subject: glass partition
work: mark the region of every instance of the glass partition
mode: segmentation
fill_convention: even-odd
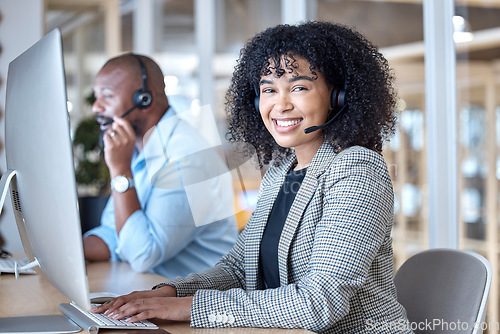
[[[399,100],[397,111],[399,117],[397,131],[394,137],[386,147],[383,153],[390,169],[395,195],[395,225],[393,231],[395,262],[397,267],[414,253],[428,247],[426,208],[426,194],[425,107],[425,91],[423,33],[423,5],[419,1],[337,1],[319,0],[317,4],[317,19],[341,23],[355,27],[372,42],[377,45],[388,60],[395,73]]]
[[[498,279],[499,265],[499,195],[500,159],[499,151],[500,143],[500,37],[500,3],[496,1],[456,1],[455,16],[453,22],[455,31],[454,36],[457,54],[457,100],[459,169],[459,247],[477,252],[487,257],[493,267],[493,277],[488,306],[487,319],[489,323],[498,325],[499,317],[499,283]]]

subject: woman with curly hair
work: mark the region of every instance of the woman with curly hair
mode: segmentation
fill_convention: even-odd
[[[393,223],[393,190],[387,167],[380,153],[384,141],[394,132],[395,118],[394,111],[396,94],[393,88],[393,78],[387,62],[374,46],[356,31],[341,25],[322,22],[309,22],[298,25],[281,25],[268,29],[252,38],[242,50],[227,95],[227,108],[230,120],[228,136],[229,141],[250,144],[255,151],[260,166],[270,165],[263,179],[256,208],[232,250],[213,269],[161,284],[150,291],[135,292],[118,298],[95,310],[119,318],[131,315],[130,322],[152,317],[175,320],[190,320],[193,327],[247,327],[300,328],[327,333],[410,333],[404,308],[397,302],[393,276],[393,255],[390,235]]]

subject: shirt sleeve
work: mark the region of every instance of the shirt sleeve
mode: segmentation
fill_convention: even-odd
[[[148,272],[158,265],[174,257],[192,241],[196,232],[196,227],[193,220],[189,204],[184,189],[162,189],[151,187],[151,192],[146,203],[141,204],[143,208],[133,213],[127,220],[119,235],[117,235],[115,222],[112,196],[111,195],[101,217],[101,225],[89,231],[85,235],[94,235],[102,239],[107,245],[111,255],[111,261],[127,261],[136,272]]]
[[[118,237],[116,251],[120,259],[128,262],[135,271],[146,272],[175,256],[192,241],[196,232],[196,227],[193,220],[189,204],[184,189],[166,189],[152,188],[152,192],[144,208],[133,213],[127,220]]]
[[[117,237],[116,228],[114,222],[113,197],[110,196],[101,216],[101,225],[94,228],[85,233],[84,236],[94,235],[98,237],[105,242],[109,250],[111,256],[110,261],[119,261],[120,259],[116,252],[117,244]]]

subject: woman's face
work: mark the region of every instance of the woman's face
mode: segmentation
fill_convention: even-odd
[[[330,96],[333,88],[328,87],[326,80],[322,73],[311,73],[309,62],[302,58],[297,57],[294,59],[288,58],[290,65],[294,67],[292,71],[285,69],[285,73],[279,78],[274,71],[266,76],[262,76],[260,82],[260,100],[259,107],[261,116],[267,129],[281,147],[295,148],[295,151],[305,149],[317,150],[323,141],[321,130],[307,134],[303,131],[309,127],[325,124],[330,107]],[[282,58],[282,64],[286,60]]]

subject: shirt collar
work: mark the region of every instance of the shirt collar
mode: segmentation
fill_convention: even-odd
[[[134,151],[131,163],[132,172],[133,171],[144,164],[145,164],[145,152],[149,149],[148,145],[149,141],[145,143],[145,144],[141,152],[138,151],[136,147],[134,147]],[[155,127],[152,128],[147,132],[152,131],[151,136],[155,135],[159,128],[163,129],[165,124],[167,119],[173,116],[176,116],[177,114],[173,108],[170,106],[163,115],[160,120]],[[166,136],[170,135],[167,132]]]

